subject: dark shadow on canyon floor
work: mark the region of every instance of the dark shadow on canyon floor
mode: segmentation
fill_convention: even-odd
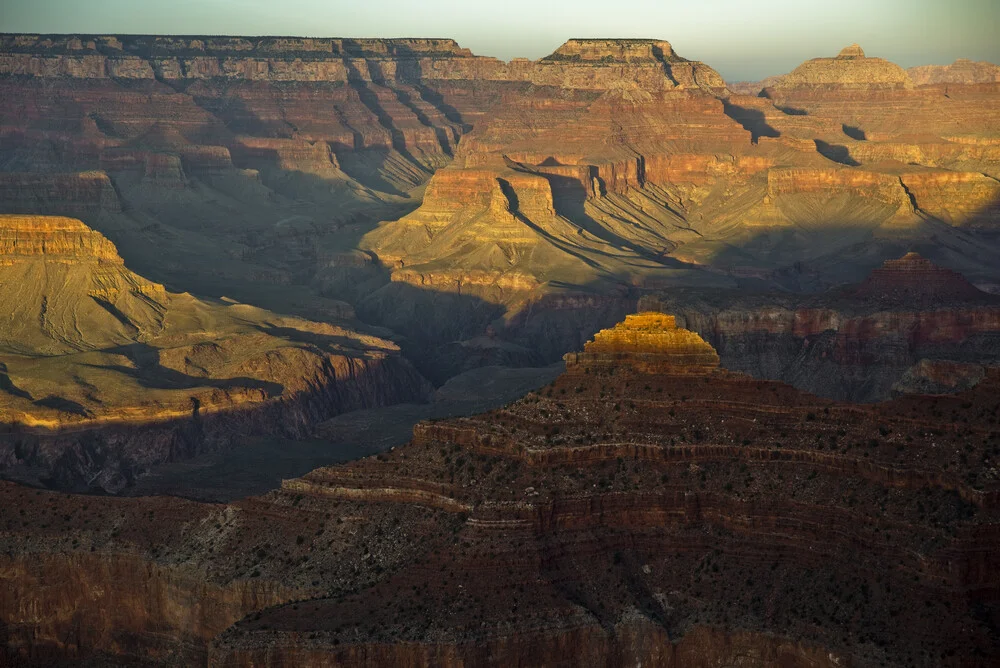
[[[731,103],[727,100],[723,100],[725,114],[737,122],[746,130],[751,133],[751,143],[757,144],[761,136],[775,138],[782,136],[780,132],[767,123],[764,113],[758,110],[743,107]]]

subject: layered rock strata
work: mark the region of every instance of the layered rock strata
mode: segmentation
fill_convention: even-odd
[[[906,390],[952,392],[967,388],[984,377],[984,367],[993,364],[1000,350],[1000,299],[978,289],[958,273],[939,266],[911,251],[876,268],[863,283],[805,298],[785,295],[708,294],[702,291],[678,292],[640,299],[641,307],[675,313],[681,323],[700,334],[718,350],[725,366],[763,378],[781,380],[824,396],[855,401],[883,400]],[[920,377],[939,367],[945,375],[957,374],[966,380],[923,382]]]
[[[536,663],[709,666],[737,662],[798,666],[989,665],[999,649],[990,617],[1000,594],[996,559],[998,514],[996,373],[959,397],[910,397],[871,406],[836,404],[777,383],[674,365],[643,372],[640,364],[622,363],[615,374],[567,373],[539,392],[483,416],[422,423],[410,444],[376,457],[312,472],[263,497],[223,506],[177,501],[77,497],[0,485],[0,565],[12,596],[0,597],[7,655],[22,661],[56,657],[185,662],[220,666],[427,663],[446,665]],[[115,595],[125,602],[132,591],[169,590],[169,598],[138,598],[128,619],[68,612],[89,609],[82,592],[105,591],[106,573],[121,573]],[[216,615],[175,615],[169,602],[189,597]],[[625,329],[675,331],[667,318],[643,317]],[[81,587],[45,588],[42,564]],[[163,646],[163,630],[188,642]],[[666,336],[660,351],[669,356],[676,344]]]
[[[342,411],[420,398],[427,390],[426,382],[398,355],[398,347],[391,342],[342,327],[287,317],[235,302],[208,303],[186,294],[174,294],[126,269],[113,243],[78,220],[52,217],[0,216],[0,413],[5,426],[0,437],[0,469],[6,475],[67,489],[93,487],[116,492],[153,464],[189,456],[207,448],[233,444],[253,433],[302,436],[318,423]]]
[[[841,86],[907,88],[913,87],[913,83],[904,69],[884,59],[866,57],[863,49],[857,43],[844,48],[835,58],[815,58],[804,63],[788,74],[781,77],[774,83],[774,87],[813,86]]]
[[[80,216],[113,239],[137,271],[174,287],[292,311],[307,317],[354,308],[365,320],[402,332],[425,370],[453,355],[455,341],[471,341],[492,330],[502,343],[531,349],[535,359],[552,362],[631,310],[640,295],[667,287],[763,287],[811,291],[861,279],[868,268],[902,248],[931,243],[952,250],[975,283],[998,283],[994,230],[1000,217],[1000,122],[997,85],[988,82],[915,85],[905,71],[852,45],[836,57],[815,59],[745,95],[729,89],[709,66],[685,58],[662,40],[573,39],[538,61],[481,59],[449,40],[413,40],[3,35],[0,92],[9,103],[0,110],[0,210]],[[574,328],[557,324],[555,305],[593,303],[603,309],[573,311]]]
[[[565,358],[568,374],[613,373],[623,369],[644,373],[710,373],[719,367],[720,360],[714,349],[695,333],[681,328],[677,328],[674,316],[651,312],[628,315],[625,320],[614,328],[598,332],[581,353],[568,353]]]
[[[960,274],[938,266],[913,251],[896,260],[887,260],[882,267],[873,271],[867,280],[858,287],[856,293],[859,298],[874,300],[880,304],[903,303],[909,304],[933,302],[973,301],[987,297],[983,293],[970,283]]]
[[[975,84],[994,83],[1000,81],[1000,66],[984,61],[974,61],[967,59],[958,59],[950,65],[928,65],[909,68],[907,72],[915,85],[952,84]]]

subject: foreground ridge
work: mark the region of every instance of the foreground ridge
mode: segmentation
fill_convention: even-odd
[[[0,558],[12,594],[0,600],[10,656],[155,658],[215,666],[292,666],[417,664],[504,665],[566,661],[574,664],[714,666],[752,657],[766,666],[987,666],[999,649],[991,621],[1000,582],[997,388],[1000,376],[991,371],[978,386],[954,397],[912,396],[876,405],[842,404],[817,398],[781,383],[756,380],[718,368],[708,345],[663,314],[639,313],[594,338],[580,355],[600,372],[572,372],[500,410],[477,416],[420,423],[410,444],[375,457],[313,471],[267,495],[223,506],[170,500],[78,498],[0,485]],[[178,617],[170,611],[195,591],[217,615]],[[56,591],[34,584],[50,572],[61,572],[81,585]],[[108,631],[99,609],[137,610]]]

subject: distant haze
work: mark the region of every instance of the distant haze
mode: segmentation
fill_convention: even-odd
[[[844,46],[857,41],[870,56],[884,57],[906,67],[924,64],[947,64],[959,57],[1000,62],[1000,0],[840,0],[834,3],[811,0],[683,0],[631,0],[627,1],[587,0],[358,0],[88,0],[0,0],[0,32],[273,35],[340,37],[452,37],[479,55],[537,58],[552,52],[569,37],[648,37],[669,40],[681,56],[709,63],[731,81],[755,79],[786,72],[808,58],[834,55]]]

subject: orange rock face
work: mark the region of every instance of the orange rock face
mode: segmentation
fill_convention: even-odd
[[[690,373],[699,374],[710,373],[719,367],[720,360],[713,348],[694,332],[676,327],[674,316],[651,312],[626,316],[625,321],[611,329],[599,331],[580,353],[566,354],[567,374],[602,373],[630,370],[646,373]]]
[[[3,263],[10,263],[22,256],[62,256],[86,258],[116,264],[123,264],[115,246],[102,235],[88,227],[79,220],[63,217],[0,215],[0,255]]]

